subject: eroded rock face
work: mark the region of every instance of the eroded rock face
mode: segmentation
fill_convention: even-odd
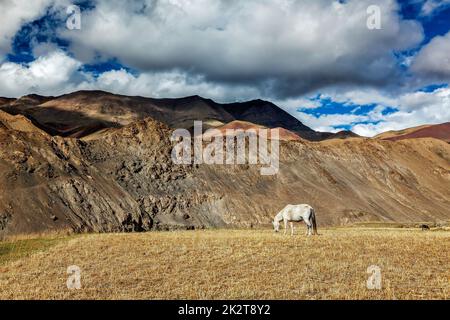
[[[1,184],[2,192],[0,199],[0,231],[4,234],[38,232],[51,229],[69,229],[78,232],[113,232],[146,231],[154,229],[195,228],[225,225],[218,215],[210,215],[205,212],[214,206],[214,195],[190,190],[195,182],[185,183],[192,175],[192,166],[175,166],[170,159],[171,152],[170,131],[166,126],[149,118],[124,128],[107,132],[101,139],[90,141],[57,137],[42,133],[38,134],[14,130],[5,125],[0,126],[2,149],[0,153]],[[199,214],[191,214],[191,211],[199,209]]]
[[[410,140],[397,142],[361,139],[337,140],[315,143],[304,141],[281,142],[280,173],[275,176],[261,176],[259,166],[239,165],[182,165],[174,165],[171,160],[172,145],[169,139],[172,130],[165,125],[151,119],[140,120],[122,128],[109,129],[88,139],[63,138],[51,135],[30,125],[4,116],[0,120],[0,234],[12,234],[67,229],[79,232],[120,232],[236,226],[250,227],[269,224],[274,215],[289,203],[309,203],[316,208],[319,225],[338,225],[361,221],[441,221],[450,219],[450,145],[442,141],[432,139]]]

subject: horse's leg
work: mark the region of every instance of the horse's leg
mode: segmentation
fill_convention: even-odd
[[[288,234],[287,233],[288,223],[287,219],[284,219],[284,235]]]
[[[290,222],[291,230],[291,236],[294,236],[294,223],[292,222]]]
[[[307,236],[311,236],[312,224],[311,222],[304,220],[306,221],[304,221],[307,226],[306,236],[307,234]]]

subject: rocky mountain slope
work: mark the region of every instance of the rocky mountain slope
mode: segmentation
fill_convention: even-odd
[[[144,119],[134,118],[112,104],[111,108],[89,118],[89,127],[102,121],[114,121],[121,124],[104,128],[81,138],[55,136],[53,130],[69,129],[70,119],[64,111],[49,122],[36,124],[36,119],[0,111],[0,235],[68,229],[80,232],[140,231],[179,228],[192,228],[238,226],[248,227],[269,224],[274,215],[288,203],[309,203],[316,207],[319,225],[341,225],[359,221],[450,221],[450,145],[443,141],[429,138],[392,141],[356,138],[310,142],[303,139],[292,141],[281,141],[279,174],[272,176],[261,176],[259,165],[175,165],[171,160],[172,143],[169,138],[173,130],[167,124],[149,117]],[[35,97],[31,99],[44,99],[43,105],[33,107],[32,113],[40,115],[50,107],[48,98]],[[93,109],[84,110],[80,103],[78,112],[84,116]],[[189,105],[185,104],[180,112],[189,113]],[[125,110],[131,107],[118,103]],[[27,110],[26,103],[18,107]]]

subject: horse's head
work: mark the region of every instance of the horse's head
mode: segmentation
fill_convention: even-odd
[[[275,220],[272,222],[274,229],[275,232],[279,232],[279,229],[280,225],[279,221]]]

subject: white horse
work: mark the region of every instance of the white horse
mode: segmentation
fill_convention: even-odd
[[[314,234],[318,235],[317,230],[317,226],[316,222],[315,211],[310,205],[304,204],[298,205],[288,205],[281,211],[275,216],[273,223],[274,228],[275,232],[279,232],[280,222],[284,220],[284,234],[288,233],[287,232],[288,224],[289,221],[291,228],[291,235],[294,235],[294,222],[299,222],[304,221],[307,226],[307,231],[306,235],[310,236]]]

